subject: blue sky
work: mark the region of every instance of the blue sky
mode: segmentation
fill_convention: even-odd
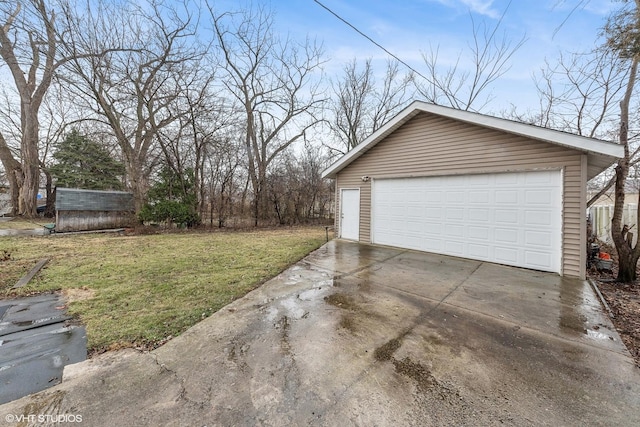
[[[485,112],[499,113],[514,104],[521,110],[531,107],[535,109],[536,99],[532,75],[543,67],[545,58],[553,62],[560,52],[575,52],[588,50],[595,45],[598,32],[609,13],[621,4],[610,0],[512,0],[510,6],[507,0],[320,0],[328,7],[418,70],[425,71],[421,55],[431,47],[438,47],[443,64],[457,59],[461,53],[464,62],[467,46],[472,40],[471,16],[477,25],[483,23],[492,28],[506,9],[501,27],[507,37],[515,42],[525,36],[526,42],[513,58],[510,71],[502,78],[494,90],[496,98]],[[344,63],[354,58],[363,59],[371,57],[382,71],[387,55],[382,51],[311,0],[272,0],[271,5],[275,12],[277,27],[282,31],[296,38],[308,35],[324,42],[326,56],[331,60],[325,68],[329,77],[339,72]]]

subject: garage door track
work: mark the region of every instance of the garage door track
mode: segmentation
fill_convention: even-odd
[[[154,352],[142,353],[131,350],[109,353],[65,369],[64,382],[50,390],[0,406],[0,422],[8,421],[7,415],[82,415],[82,426],[121,425],[365,425],[608,425],[640,425],[640,373],[586,283],[549,274],[448,257],[333,240],[244,298],[234,302]]]

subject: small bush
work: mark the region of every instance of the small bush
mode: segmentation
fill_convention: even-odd
[[[138,216],[141,222],[168,222],[183,226],[190,227],[198,225],[200,221],[199,216],[193,210],[191,206],[177,201],[165,200],[150,204],[146,204],[141,210]]]

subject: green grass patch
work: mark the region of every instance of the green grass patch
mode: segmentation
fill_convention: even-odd
[[[87,326],[89,352],[132,346],[153,348],[183,331],[264,282],[324,243],[324,228],[309,227],[241,232],[185,233],[137,236],[93,235],[30,237],[0,237],[0,297],[9,297],[47,291],[62,291],[69,299],[69,312]],[[29,285],[15,292],[9,289],[41,259],[46,257],[52,259]]]

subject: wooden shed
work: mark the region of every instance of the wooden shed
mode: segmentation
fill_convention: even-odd
[[[444,254],[584,278],[586,261],[586,183],[623,155],[623,149],[620,145],[503,119],[416,101],[325,171],[322,176],[336,179],[336,227],[338,238]]]
[[[133,194],[119,191],[105,191],[63,188],[56,188],[56,232],[97,230],[127,227],[134,225],[136,221]]]

